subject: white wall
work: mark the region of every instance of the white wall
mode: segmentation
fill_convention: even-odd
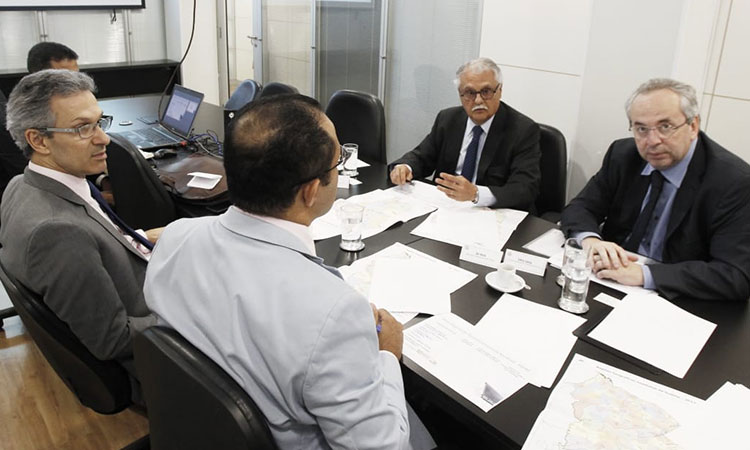
[[[491,57],[501,65],[505,76],[504,100],[536,120],[559,128],[567,138],[569,157],[568,198],[574,196],[597,170],[610,143],[617,138],[629,136],[623,105],[630,93],[642,82],[653,77],[672,77],[693,84],[700,93],[710,80],[716,35],[721,32],[718,18],[723,0],[665,0],[654,2],[645,0],[609,1],[572,0],[564,2],[549,0],[486,0],[480,54]],[[738,57],[747,53],[740,50],[750,37],[750,29],[737,27],[736,33],[746,33],[736,38]],[[729,92],[738,85],[744,86],[748,98],[750,90],[744,82],[733,84],[723,83]],[[714,108],[723,108],[727,100],[715,96]],[[750,113],[750,101],[739,106],[735,104],[728,109],[746,107]],[[740,3],[750,4],[750,0],[739,0]],[[744,13],[750,15],[750,5]],[[750,75],[749,60],[746,73]],[[750,16],[744,22],[750,24]]]
[[[216,5],[214,1],[201,0],[197,2],[195,33],[191,49],[182,66],[182,85],[205,94],[204,101],[217,105],[221,104],[219,90],[219,80],[217,46],[217,28]],[[192,0],[165,0],[164,4],[167,52],[168,58],[179,61],[182,57],[189,41],[192,21]]]

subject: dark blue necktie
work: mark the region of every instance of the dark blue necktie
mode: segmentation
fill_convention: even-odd
[[[641,212],[637,219],[632,232],[628,240],[624,243],[623,247],[627,250],[634,252],[638,251],[641,242],[646,234],[648,226],[654,214],[656,205],[663,188],[664,178],[658,170],[653,170],[650,176],[650,183],[651,189],[648,202]]]
[[[101,208],[113,222],[115,224],[124,232],[131,236],[135,240],[150,250],[152,250],[154,245],[144,237],[126,224],[111,208],[94,184],[89,181],[88,182],[92,196],[97,202]]]
[[[470,182],[473,182],[477,159],[478,150],[480,138],[483,132],[481,126],[477,125],[472,129],[473,137],[467,149],[462,168],[462,173],[460,174]]]

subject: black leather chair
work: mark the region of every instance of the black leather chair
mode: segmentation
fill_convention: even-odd
[[[259,98],[263,98],[268,97],[274,95],[299,93],[298,89],[290,85],[285,84],[277,82],[272,82],[265,85],[262,89],[260,93]]]
[[[131,385],[127,371],[115,361],[102,361],[93,356],[70,330],[43,302],[41,298],[19,283],[0,264],[0,279],[26,328],[39,349],[60,378],[76,396],[83,405],[101,414],[113,414],[121,411],[132,404],[131,395]]]
[[[332,95],[325,112],[335,126],[340,143],[358,143],[358,157],[366,162],[375,163],[387,163],[384,107],[378,97],[368,93],[350,90],[339,90]]]
[[[544,219],[554,222],[559,221],[561,213],[566,203],[565,196],[567,177],[567,150],[564,136],[559,130],[549,125],[540,124],[540,139],[541,159],[540,163],[541,173],[541,180],[540,193],[536,201],[537,214]]]
[[[256,99],[262,90],[262,86],[254,80],[247,79],[243,81],[234,91],[226,103],[224,107],[227,110],[237,111],[247,104]]]
[[[243,449],[272,450],[277,448],[263,415],[250,397],[226,372],[174,330],[163,327],[152,327],[135,337],[134,345],[135,363],[141,381],[149,417],[151,447],[156,450],[178,449],[183,450],[215,448],[224,450]]]
[[[164,226],[177,218],[174,202],[149,163],[135,146],[117,133],[110,133],[111,142],[107,149],[108,161],[108,172],[115,204],[114,208],[118,216],[133,229],[149,229]]]

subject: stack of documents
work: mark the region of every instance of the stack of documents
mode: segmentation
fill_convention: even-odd
[[[415,235],[463,247],[471,245],[498,250],[502,248],[520,223],[527,216],[527,212],[508,209],[494,209],[475,207],[473,208],[449,209],[439,209],[433,213],[421,224],[411,232]]]
[[[419,181],[412,181],[412,182],[390,188],[390,191],[404,195],[425,204],[431,205],[435,209],[451,209],[470,208],[474,206],[473,202],[467,201],[460,202],[450,198],[442,192],[438,190],[436,186]]]
[[[399,243],[396,243],[368,257],[356,261],[349,266],[343,266],[339,269],[347,282],[378,307],[397,313],[413,313],[409,315],[397,317],[398,320],[407,317],[406,321],[418,313],[438,314],[450,312],[450,294],[474,279],[477,275]]]
[[[590,337],[659,368],[679,378],[683,378],[717,325],[689,313],[657,295],[630,295],[626,296],[593,331],[589,333]]]
[[[422,202],[396,193],[391,190],[375,190],[365,194],[354,196],[347,199],[336,200],[328,213],[314,220],[311,224],[310,229],[314,240],[326,239],[341,234],[341,222],[338,216],[338,211],[343,203],[355,203],[365,207],[362,228],[362,238],[367,238],[384,231],[394,224],[407,221],[433,211],[434,207]]]
[[[571,449],[682,449],[669,434],[693,424],[692,420],[703,404],[702,400],[580,355],[575,355],[565,373],[550,395],[545,408],[537,419],[524,445],[522,450]],[[721,446],[709,445],[704,447],[684,447],[689,448],[732,448]],[[696,426],[696,431],[702,430],[702,426]]]

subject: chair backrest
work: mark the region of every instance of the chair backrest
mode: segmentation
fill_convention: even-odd
[[[0,265],[0,279],[25,326],[37,346],[51,366],[82,404],[101,414],[111,414],[119,412],[131,405],[131,385],[127,371],[115,361],[102,361],[93,356],[67,326],[45,305],[40,297],[29,290],[9,275],[5,268]]]
[[[540,162],[541,176],[540,193],[536,201],[537,212],[540,216],[545,213],[561,213],[565,205],[565,195],[567,176],[567,152],[565,139],[562,133],[556,128],[540,123],[540,140],[541,158]]]
[[[108,171],[115,203],[115,210],[118,216],[133,229],[149,229],[166,225],[176,218],[175,206],[171,197],[148,162],[134,145],[116,133],[110,133],[111,141],[107,148],[108,162]]]
[[[338,138],[341,144],[348,143],[358,143],[358,157],[369,163],[386,163],[386,142],[384,109],[382,103],[378,97],[368,93],[350,90],[339,90],[332,95],[326,109],[326,113],[335,126]]]
[[[272,82],[265,85],[262,89],[260,93],[259,98],[263,98],[268,97],[274,95],[286,94],[290,94],[299,93],[298,89],[290,85],[285,84],[277,82]]]
[[[242,107],[256,99],[259,95],[262,89],[261,85],[254,80],[249,79],[243,81],[235,90],[225,104],[224,109],[234,111],[241,109]]]
[[[173,329],[158,326],[149,328],[135,337],[134,344],[135,361],[148,411],[151,447],[158,450],[178,449],[185,450],[210,448],[271,450],[277,448],[262,412],[244,390],[220,367]]]

